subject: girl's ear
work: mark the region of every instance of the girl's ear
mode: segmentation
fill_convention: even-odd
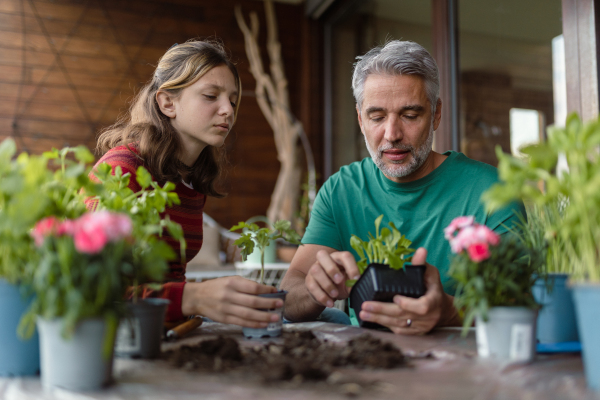
[[[176,118],[176,110],[174,102],[174,97],[166,91],[158,91],[156,94],[156,100],[161,111],[164,115],[170,118]]]

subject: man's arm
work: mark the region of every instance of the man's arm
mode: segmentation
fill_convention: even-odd
[[[346,279],[356,279],[359,274],[354,257],[348,252],[341,252],[329,247],[313,244],[305,244],[300,246],[293,259],[291,264],[280,285],[281,289],[288,291],[285,310],[285,318],[295,322],[313,320],[321,314],[325,307],[332,307],[335,300],[347,298],[349,292],[345,285]]]

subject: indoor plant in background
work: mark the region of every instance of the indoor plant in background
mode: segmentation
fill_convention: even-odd
[[[29,339],[17,338],[17,326],[31,299],[31,293],[28,286],[39,259],[30,232],[38,220],[50,215],[62,217],[76,218],[86,212],[80,187],[88,193],[96,193],[100,188],[89,181],[87,174],[94,159],[93,155],[84,147],[70,148],[48,152],[40,156],[35,156],[22,153],[16,158],[16,145],[12,139],[6,139],[0,145],[0,322],[0,375],[29,375],[37,373],[40,369],[39,354],[39,341],[35,329],[29,332]],[[26,291],[29,297],[23,297]]]
[[[555,231],[563,240],[561,256],[561,262],[570,266],[572,287],[587,384],[594,389],[600,389],[600,343],[597,339],[597,334],[600,329],[600,255],[598,249],[600,238],[600,157],[598,153],[600,142],[600,122],[596,120],[584,124],[576,114],[570,114],[564,128],[548,128],[548,140],[536,145],[530,146],[522,150],[529,157],[524,160],[516,159],[497,150],[499,158],[499,174],[502,181],[509,177],[514,184],[509,185],[501,183],[491,188],[486,195],[487,205],[491,210],[501,206],[514,199],[522,199],[541,206],[557,201],[565,203],[562,218],[557,222]],[[568,172],[561,172],[557,167],[559,154],[565,154],[568,167]],[[544,190],[539,189],[541,181]]]
[[[448,274],[457,282],[455,305],[460,312],[464,314],[464,334],[476,319],[476,336],[478,355],[483,358],[494,358],[501,361],[520,362],[530,362],[535,356],[535,328],[538,306],[532,294],[532,288],[543,260],[543,253],[530,251],[520,239],[509,232],[501,237],[486,226],[476,223],[471,215],[455,218],[444,232],[454,254]]]
[[[537,341],[543,345],[537,349],[542,352],[545,348],[559,350],[565,350],[577,348],[579,338],[571,289],[567,284],[571,271],[572,265],[564,261],[564,240],[562,235],[557,234],[556,227],[560,223],[566,203],[565,201],[554,201],[548,204],[541,206],[530,203],[526,205],[527,215],[527,220],[521,222],[514,231],[531,250],[538,251],[546,255],[543,265],[543,276],[537,279],[533,289],[533,293],[536,300],[542,307],[538,315],[537,326]]]
[[[175,185],[169,181],[162,186],[152,180],[151,174],[141,165],[136,172],[136,180],[142,190],[134,193],[129,187],[130,173],[123,174],[120,167],[116,167],[114,175],[110,165],[103,163],[93,172],[105,190],[87,201],[93,202],[96,210],[110,210],[128,215],[132,221],[133,254],[134,262],[130,264],[124,264],[122,272],[124,279],[130,286],[131,301],[126,303],[126,315],[122,320],[118,331],[116,347],[116,355],[137,358],[155,358],[159,356],[165,313],[169,303],[168,299],[154,298],[138,299],[143,287],[158,290],[168,268],[168,261],[176,258],[171,246],[159,239],[165,229],[172,238],[180,242],[181,252],[180,256],[184,261],[186,245],[180,225],[161,215],[167,206],[179,205],[179,198],[174,191]]]
[[[300,244],[300,237],[296,231],[291,228],[291,222],[284,220],[278,221],[271,226],[259,227],[256,223],[248,222],[254,219],[247,220],[249,221],[239,223],[230,229],[230,231],[243,230],[241,237],[235,241],[235,245],[242,249],[241,254],[243,261],[258,248],[260,254],[261,270],[260,279],[260,283],[264,285],[264,256],[266,248],[277,239],[283,239],[292,244]],[[279,321],[270,323],[266,328],[243,328],[243,332],[245,336],[250,338],[273,337],[280,336],[282,331],[282,323],[284,306],[279,309],[270,311],[276,312],[280,317]],[[280,298],[285,302],[287,291],[280,291],[275,293],[263,294],[258,296],[272,298]]]
[[[390,228],[384,227],[380,230],[383,214],[375,219],[375,236],[368,232],[369,240],[365,241],[355,235],[351,236],[350,244],[360,258],[357,264],[361,275],[358,280],[348,280],[345,285],[353,287],[350,296],[350,314],[351,320],[356,322],[359,326],[369,328],[384,328],[378,324],[362,321],[359,316],[363,301],[372,301],[391,302],[396,294],[417,298],[425,294],[424,275],[425,265],[405,265],[406,262],[410,262],[413,257],[406,257],[415,250],[408,247],[413,243],[398,231],[393,222],[389,223]]]
[[[52,216],[39,220],[32,233],[40,255],[39,265],[33,266],[32,287],[35,297],[23,320],[20,328],[32,333],[36,321],[40,336],[42,383],[43,387],[60,387],[71,390],[94,390],[110,383],[112,374],[112,362],[115,336],[120,316],[123,312],[123,304],[127,283],[122,276],[122,269],[134,263],[131,219],[127,215],[104,211],[87,213],[76,219],[58,219]]]

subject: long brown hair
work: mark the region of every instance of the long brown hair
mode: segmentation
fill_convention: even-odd
[[[225,158],[224,147],[207,146],[201,153],[193,166],[189,167],[179,160],[182,145],[177,133],[171,124],[170,119],[161,112],[156,99],[156,94],[159,90],[166,91],[177,97],[183,89],[193,84],[214,67],[225,65],[230,69],[234,76],[238,93],[241,98],[241,82],[236,67],[230,60],[223,46],[217,42],[192,39],[182,44],[174,45],[160,59],[151,80],[140,91],[133,100],[128,114],[122,117],[113,125],[103,130],[98,137],[97,152],[103,154],[116,146],[134,144],[139,152],[139,156],[156,180],[160,182],[170,181],[176,183],[180,181],[183,175],[188,175],[195,190],[214,197],[224,197],[215,187],[216,182],[222,173]],[[239,97],[234,111],[234,122],[239,108],[240,98]]]

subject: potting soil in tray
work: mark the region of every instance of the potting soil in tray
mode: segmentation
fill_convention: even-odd
[[[240,346],[234,338],[220,336],[216,339],[205,340],[194,346],[183,346],[178,349],[164,353],[164,357],[174,366],[179,368],[211,372],[224,372],[237,371],[259,376],[263,382],[308,381],[320,381],[327,380],[335,368],[348,367],[379,369],[391,369],[406,365],[406,360],[401,350],[392,344],[384,342],[366,334],[351,340],[343,347],[317,339],[310,330],[303,332],[284,332],[283,344],[271,343],[253,348]]]

